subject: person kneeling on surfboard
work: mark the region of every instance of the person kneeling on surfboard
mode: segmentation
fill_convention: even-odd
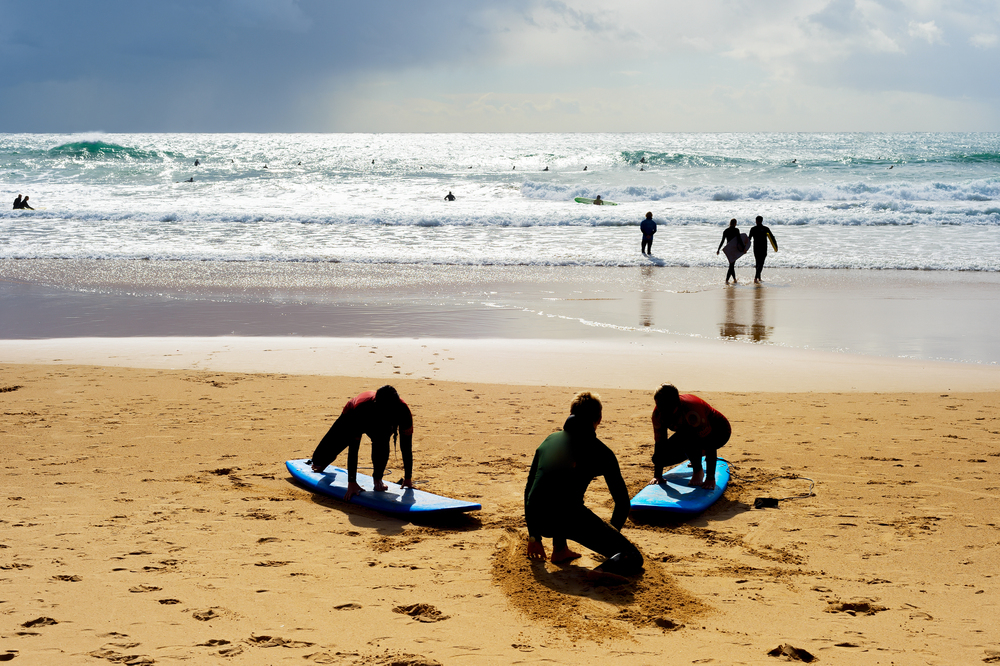
[[[688,394],[681,395],[673,385],[664,384],[654,394],[655,406],[652,415],[654,435],[654,452],[652,458],[654,474],[651,484],[663,483],[662,474],[664,469],[689,459],[693,472],[690,485],[711,490],[715,489],[715,470],[717,459],[717,450],[726,444],[731,436],[731,427],[726,417],[696,396]],[[701,456],[705,456],[705,465],[703,469]],[[675,431],[668,439],[668,430]]]
[[[399,485],[412,488],[412,451],[413,423],[411,411],[392,386],[386,385],[375,391],[365,391],[348,402],[340,415],[317,446],[312,456],[312,470],[321,473],[344,449],[348,449],[348,488],[344,498],[346,502],[363,490],[357,482],[358,457],[362,435],[367,435],[371,439],[374,491],[384,491],[388,489],[382,479],[388,459],[390,437],[398,439],[403,458],[405,474]]]
[[[567,540],[572,540],[609,558],[595,570],[596,575],[608,574],[623,576],[635,574],[643,568],[643,555],[620,531],[628,516],[630,508],[629,494],[615,455],[595,434],[602,417],[602,406],[598,396],[589,392],[576,394],[571,405],[571,414],[560,431],[547,437],[536,451],[525,488],[525,515],[528,531],[528,558],[545,560],[546,554],[541,537],[553,537],[552,563],[566,562],[582,556],[568,548]],[[604,477],[616,505],[609,525],[584,505],[584,495],[591,481],[598,476]]]

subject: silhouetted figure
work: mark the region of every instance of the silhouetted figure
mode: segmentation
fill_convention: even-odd
[[[13,209],[18,210],[16,209],[21,209],[22,201],[22,195],[18,194],[13,203]]]
[[[641,248],[643,254],[651,254],[651,248],[653,237],[657,230],[657,226],[653,218],[652,212],[647,212],[645,218],[640,224],[640,229],[642,236]]]
[[[194,163],[194,166],[200,166],[200,162],[197,158]]]
[[[593,202],[594,205],[603,205],[604,203],[603,199],[602,199],[601,195],[597,195],[597,196]]]
[[[20,207],[22,209],[30,210],[34,210],[28,203],[29,198],[26,194],[22,199]]]
[[[443,198],[447,201],[454,201],[457,199],[456,198],[450,190],[447,195]]]
[[[775,251],[777,251],[777,244],[769,228],[763,225],[763,216],[757,216],[755,220],[755,225],[749,232],[748,237],[752,241],[756,264],[755,283],[761,283],[761,274],[767,254],[767,248],[769,243],[773,243]]]
[[[734,238],[736,239],[737,247],[740,252],[743,252],[744,247],[740,232],[737,226],[737,221],[735,218],[730,221],[729,226],[723,233],[719,246],[717,249],[717,255],[719,254],[724,245],[728,244]],[[737,282],[735,271],[735,260],[730,260],[725,282],[728,284],[731,277],[736,284]]]

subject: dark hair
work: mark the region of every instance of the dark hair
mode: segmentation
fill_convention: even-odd
[[[399,412],[399,407],[402,401],[396,389],[390,385],[386,385],[377,389],[375,396],[376,407],[386,408],[386,411],[391,414],[393,444],[395,446],[398,436]]]
[[[675,406],[679,404],[679,390],[671,384],[663,384],[654,394],[654,401],[658,407],[661,407],[665,410],[672,411]]]
[[[757,217],[756,215],[755,221],[759,223],[762,222],[763,222],[763,217],[759,215]]]
[[[583,419],[590,423],[596,423],[600,421],[602,417],[602,406],[599,395],[591,392],[580,392],[575,395],[571,404],[570,413]]]

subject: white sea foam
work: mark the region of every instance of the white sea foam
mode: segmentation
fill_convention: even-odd
[[[0,169],[10,201],[18,193],[29,194],[38,211],[0,211],[0,258],[102,258],[222,261],[319,261],[480,265],[717,265],[716,248],[724,225],[735,216],[746,231],[758,213],[778,236],[781,251],[768,257],[769,265],[790,267],[1000,271],[997,234],[1000,223],[1000,136],[993,134],[877,135],[545,135],[0,135]],[[651,261],[639,253],[638,223],[649,209],[660,224]],[[573,203],[573,198],[599,195],[620,205],[599,207]],[[459,198],[454,203],[442,200],[449,189]]]

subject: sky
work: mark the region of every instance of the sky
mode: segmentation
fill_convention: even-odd
[[[1000,2],[993,0],[276,0],[0,0],[0,132],[709,132],[1000,131]]]

